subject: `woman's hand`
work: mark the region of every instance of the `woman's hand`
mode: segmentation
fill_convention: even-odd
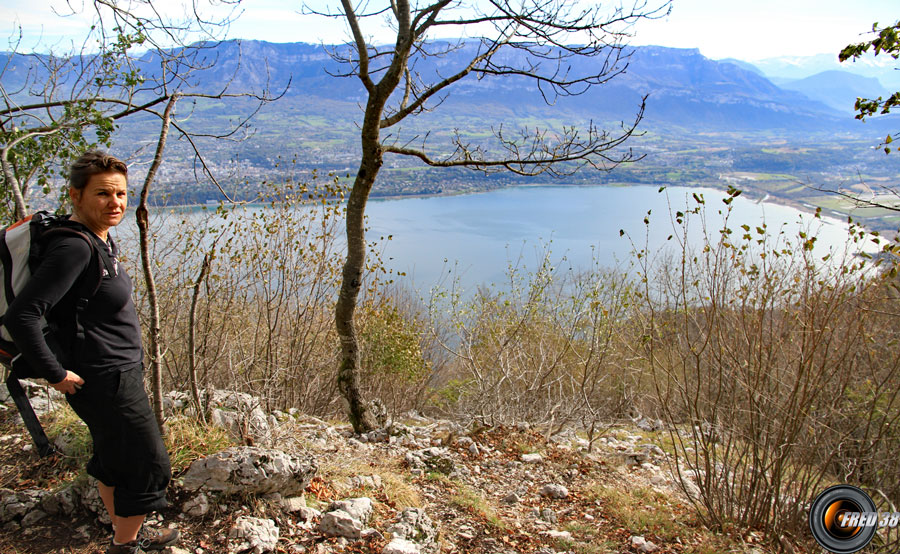
[[[84,384],[84,380],[77,374],[71,371],[67,371],[66,377],[60,382],[49,384],[56,390],[65,394],[74,394]]]

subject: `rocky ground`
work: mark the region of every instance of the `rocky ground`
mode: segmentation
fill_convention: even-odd
[[[177,468],[170,494],[171,507],[152,518],[152,525],[177,526],[184,534],[180,546],[166,550],[170,554],[201,553],[429,553],[731,553],[762,554],[769,551],[756,534],[715,535],[700,526],[681,488],[672,480],[664,447],[665,435],[647,425],[612,428],[591,446],[573,431],[547,438],[527,425],[484,428],[406,414],[382,430],[359,437],[347,425],[329,423],[298,413],[264,414],[249,396],[216,391],[213,421],[240,437],[241,444]],[[39,460],[11,404],[0,404],[0,553],[103,553],[110,535],[94,485],[80,472],[80,455],[68,431],[60,434],[61,455]],[[60,404],[39,387],[29,387],[41,412],[54,410]],[[169,409],[175,419],[186,405],[178,394],[170,396]]]

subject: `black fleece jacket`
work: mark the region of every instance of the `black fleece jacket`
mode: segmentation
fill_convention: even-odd
[[[71,370],[87,380],[92,375],[111,370],[124,370],[141,363],[143,359],[140,326],[132,296],[133,288],[132,281],[121,266],[114,275],[105,275],[96,294],[90,298],[81,319],[86,334],[82,343],[77,345],[75,334],[75,319],[76,305],[79,295],[84,293],[80,278],[97,278],[87,274],[93,271],[90,245],[81,238],[73,236],[52,237],[46,246],[40,265],[29,281],[10,306],[4,319],[4,323],[26,360],[41,372],[50,383],[57,383],[66,377],[66,370]],[[56,325],[60,331],[57,337],[69,367],[63,367],[48,345],[42,333],[42,317]],[[114,248],[89,231],[96,248],[106,248],[112,255]]]

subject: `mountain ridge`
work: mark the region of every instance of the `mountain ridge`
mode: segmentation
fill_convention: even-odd
[[[629,48],[630,56],[618,68],[623,72],[607,83],[593,87],[582,95],[559,98],[554,106],[546,107],[534,83],[524,78],[482,79],[470,74],[452,87],[444,109],[470,105],[495,106],[500,113],[506,110],[536,112],[546,119],[558,119],[560,112],[578,120],[628,121],[645,95],[649,95],[646,121],[663,128],[695,128],[711,130],[753,130],[777,128],[789,131],[828,131],[829,127],[846,125],[842,115],[829,106],[791,90],[780,88],[762,75],[731,62],[720,62],[701,56],[699,49],[680,49],[652,46]],[[222,42],[201,51],[198,62],[211,66],[193,81],[195,91],[214,92],[230,81],[233,90],[270,90],[285,94],[281,102],[292,105],[287,109],[303,108],[289,99],[317,97],[348,104],[358,113],[357,103],[366,97],[359,79],[333,77],[347,70],[332,59],[328,49],[339,53],[342,46],[331,47],[304,43],[274,43],[256,40],[231,40]],[[463,44],[462,48],[439,58],[418,58],[414,69],[425,78],[449,74],[465,63],[475,45]],[[566,60],[567,67],[573,74],[586,75],[601,71],[597,59],[576,57]],[[24,65],[13,55],[3,81]],[[155,60],[149,55],[141,59],[143,71],[153,72]],[[515,51],[509,59],[513,63],[524,63]]]

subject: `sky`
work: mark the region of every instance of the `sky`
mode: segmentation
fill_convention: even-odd
[[[900,1],[895,0],[705,0],[673,0],[670,15],[651,21],[641,21],[633,29],[632,45],[656,45],[683,48],[699,48],[702,54],[712,59],[735,58],[750,61],[782,56],[805,56],[824,53],[835,54],[845,45],[864,40],[873,23],[891,24],[900,19]],[[305,13],[299,1],[273,0],[242,0],[235,13],[238,17],[229,29],[228,38],[260,39],[275,42],[339,43],[347,39],[347,33],[343,22]],[[16,39],[18,25],[22,28],[21,51],[47,51],[52,44],[60,49],[81,37],[91,23],[85,14],[61,18],[58,14],[70,10],[65,0],[0,0],[0,30],[7,41]],[[166,13],[181,13],[180,0],[157,0],[156,4]],[[340,1],[309,0],[314,9],[340,6]],[[388,33],[377,26],[369,29],[367,33],[386,42]],[[69,0],[76,9],[82,9],[82,0]],[[0,43],[0,50],[8,50],[5,44]]]

